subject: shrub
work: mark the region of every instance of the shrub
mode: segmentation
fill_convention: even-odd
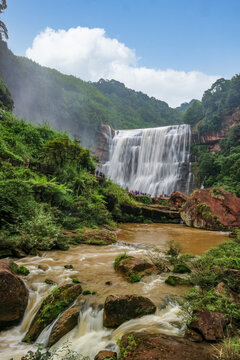
[[[122,253],[118,255],[117,255],[114,261],[114,268],[116,269],[119,265],[122,259],[127,259],[129,257],[126,253]]]
[[[18,266],[17,264],[13,262],[11,266],[12,271],[17,274],[20,275],[22,275],[27,276],[30,272],[26,267],[22,265]]]

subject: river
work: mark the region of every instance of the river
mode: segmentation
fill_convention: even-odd
[[[183,335],[185,327],[184,315],[178,305],[169,299],[168,295],[182,295],[187,289],[183,286],[171,287],[163,283],[168,274],[154,275],[145,277],[138,283],[131,284],[127,282],[113,270],[113,261],[118,254],[125,252],[130,255],[146,258],[153,248],[158,248],[164,252],[168,247],[169,241],[174,240],[181,245],[182,253],[189,253],[195,255],[200,255],[210,248],[216,246],[221,242],[229,239],[227,233],[200,230],[186,227],[182,225],[156,224],[122,224],[117,234],[119,240],[116,244],[103,247],[85,245],[73,246],[67,251],[54,251],[42,252],[41,256],[28,256],[17,261],[17,264],[26,266],[31,272],[24,280],[30,291],[28,307],[23,320],[21,324],[9,330],[0,332],[0,360],[19,360],[29,350],[36,347],[21,342],[42,300],[52,287],[43,281],[47,278],[53,280],[59,285],[72,281],[73,278],[78,278],[81,282],[83,288],[97,293],[95,295],[81,296],[80,300],[84,305],[80,313],[78,326],[62,338],[55,346],[61,347],[67,342],[70,348],[92,359],[101,349],[117,349],[116,340],[125,333],[131,331],[141,331],[145,330],[174,335]],[[131,320],[123,324],[117,330],[110,330],[103,327],[102,320],[102,309],[98,305],[103,304],[106,297],[111,294],[136,294],[149,297],[156,305],[158,309],[154,315],[145,316],[139,319]],[[40,336],[37,342],[46,343],[50,332],[46,328]],[[73,269],[65,269],[64,265],[73,265]]]

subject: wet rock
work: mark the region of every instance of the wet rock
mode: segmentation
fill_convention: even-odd
[[[213,230],[219,230],[230,229],[234,227],[240,227],[240,199],[234,195],[220,188],[211,188],[207,189],[196,190],[189,198],[186,203],[181,210],[181,216],[186,225],[198,228]]]
[[[95,356],[94,360],[105,360],[109,359],[113,360],[117,360],[117,354],[116,352],[104,350],[105,351],[101,351]]]
[[[187,329],[185,333],[185,337],[191,341],[196,342],[202,342],[203,340],[203,338],[201,334],[197,332],[192,329]]]
[[[213,341],[220,340],[224,338],[224,329],[226,325],[226,319],[224,314],[216,312],[204,311],[203,311],[199,313],[198,312],[196,320],[194,321],[190,324],[190,328],[199,332],[203,335],[204,339],[208,341]]]
[[[145,297],[134,295],[123,295],[119,296],[115,295],[110,295],[106,298],[104,306],[103,323],[105,327],[113,328],[118,326],[122,324],[122,323],[131,319],[154,313],[156,311],[156,307],[151,300]]]
[[[188,197],[184,194],[178,191],[176,191],[172,193],[169,199],[169,205],[170,207],[181,208],[186,202]]]
[[[28,291],[24,283],[12,270],[12,266],[13,262],[8,259],[0,260],[0,330],[4,329],[10,326],[15,325],[20,322],[24,314],[28,301]]]
[[[23,340],[23,341],[28,342],[34,342],[37,338],[43,329],[48,325],[63,311],[68,308],[81,293],[82,289],[80,284],[74,284],[70,283],[72,284],[67,284],[57,288],[53,289],[51,293],[44,299],[39,309],[32,322],[28,331]]]
[[[40,264],[39,266],[38,264],[38,269],[42,270],[43,271],[47,271],[48,269],[48,265],[44,264]]]
[[[64,312],[63,314],[57,321],[53,328],[49,338],[47,346],[51,347],[54,344],[62,337],[67,333],[73,329],[77,324],[78,323],[79,309],[78,307],[74,306]]]
[[[146,275],[150,275],[158,272],[157,268],[152,264],[144,260],[125,254],[121,254],[115,258],[114,266],[115,270],[119,272],[123,275],[125,279],[131,282],[136,282],[141,280],[142,276]]]
[[[206,343],[195,343],[185,338],[164,335],[143,333],[131,333],[123,336],[120,342],[120,358],[123,360],[190,360],[211,360],[215,359],[212,346]]]

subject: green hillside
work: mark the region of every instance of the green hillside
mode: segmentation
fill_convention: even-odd
[[[94,144],[95,136],[100,124],[108,124],[115,128],[132,128],[164,126],[179,123],[181,116],[179,112],[172,109],[165,103],[138,92],[128,89],[121,83],[114,81],[100,81],[94,84],[83,81],[73,76],[64,75],[53,69],[43,67],[26,58],[15,56],[8,48],[6,42],[0,41],[0,75],[11,92],[15,106],[14,112],[18,117],[22,117],[32,122],[38,123],[46,121],[57,130],[66,130],[72,135],[80,138],[82,143],[90,147]]]
[[[70,230],[77,229],[79,235],[84,227],[97,227],[103,224],[114,225],[114,220],[122,220],[124,215],[121,210],[122,204],[129,204],[134,201],[118,186],[103,178],[97,179],[94,174],[95,167],[94,160],[90,155],[89,151],[81,146],[77,140],[73,140],[65,133],[57,132],[45,124],[37,126],[15,118],[12,112],[0,109],[0,256],[8,256],[8,252],[20,249],[28,253],[35,253],[36,249],[47,250],[54,248],[67,249],[69,238],[65,236],[63,230]],[[0,87],[0,99],[3,92]],[[6,110],[9,100],[4,105]]]
[[[137,92],[133,90],[126,88],[124,84],[114,80],[105,80],[101,79],[96,83],[91,83],[112,102],[117,110],[119,117],[115,121],[115,128],[121,129],[142,128],[164,126],[175,124],[178,124],[181,120],[181,116],[179,112],[169,107],[167,103],[156,99],[152,97],[151,98],[141,92]]]

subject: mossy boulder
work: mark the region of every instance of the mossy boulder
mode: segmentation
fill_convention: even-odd
[[[56,287],[43,301],[39,309],[32,322],[28,331],[23,340],[23,341],[28,342],[34,342],[40,334],[44,328],[48,325],[62,312],[67,309],[82,292],[81,284],[74,284],[70,283],[72,284],[67,284],[60,287]]]
[[[80,244],[95,245],[104,246],[112,244],[117,242],[117,238],[115,234],[113,232],[106,230],[101,230],[87,229],[80,232],[73,231],[69,232],[65,231],[65,236],[70,236],[71,240],[69,241],[74,244]]]
[[[211,188],[207,189],[196,190],[187,200],[187,201],[181,210],[181,217],[187,226],[211,230],[227,230],[236,227],[240,227],[240,198],[220,188]]]
[[[177,264],[175,264],[173,270],[174,273],[184,274],[185,273],[191,273],[191,271],[189,267],[185,264],[181,263]]]
[[[150,275],[158,272],[157,268],[154,265],[147,261],[143,259],[139,259],[135,257],[127,255],[126,253],[122,253],[124,254],[120,254],[115,258],[114,265],[114,269],[118,272],[122,274],[122,275],[127,281],[132,282],[136,282],[140,281],[142,277],[146,275]]]
[[[191,284],[189,279],[179,277],[175,276],[169,276],[165,281],[165,283],[172,286],[183,285],[189,285]]]
[[[104,306],[103,323],[105,327],[115,328],[122,324],[123,322],[146,315],[154,313],[156,311],[156,307],[151,300],[147,298],[142,296],[132,295],[119,295],[121,296],[114,295],[110,295],[106,298]]]

